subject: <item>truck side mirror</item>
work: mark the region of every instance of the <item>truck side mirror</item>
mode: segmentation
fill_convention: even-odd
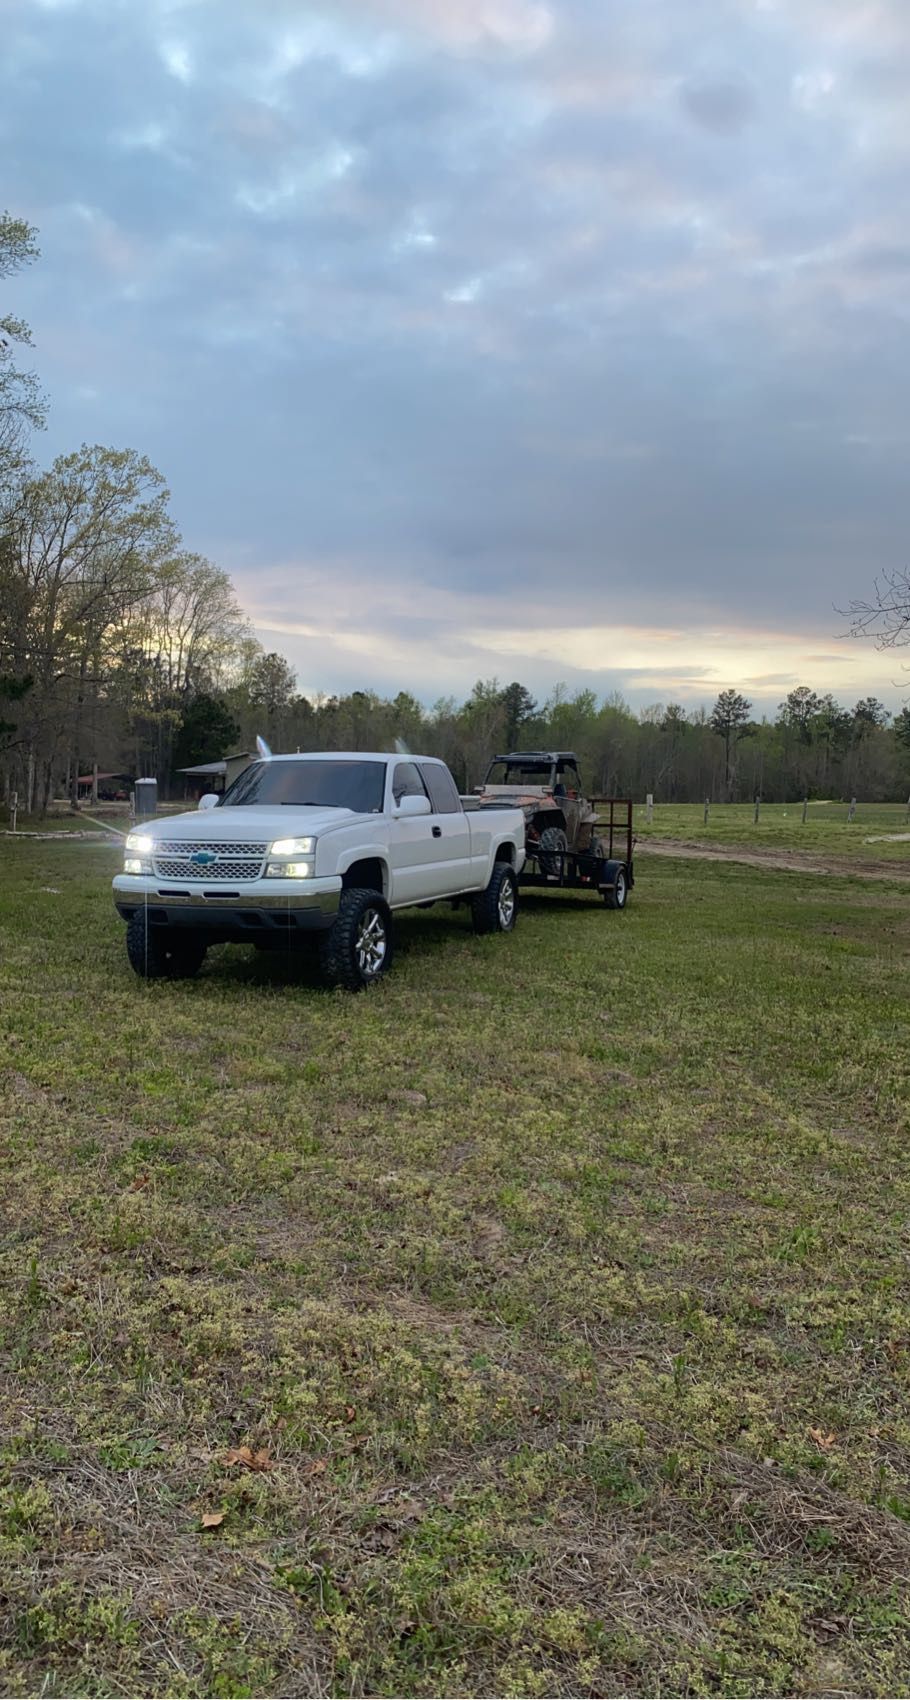
[[[393,812],[396,818],[423,816],[432,813],[432,806],[427,796],[409,794],[401,797],[399,801],[394,805]]]
[[[220,800],[218,794],[214,793],[209,793],[201,796],[197,805],[199,810],[203,811],[207,811],[217,806]]]

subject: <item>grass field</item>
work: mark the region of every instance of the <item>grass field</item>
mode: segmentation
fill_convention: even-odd
[[[514,937],[474,939],[464,917],[434,910],[404,920],[394,975],[360,999],[322,991],[309,968],[218,950],[195,983],[145,987],[130,975],[108,888],[117,857],[104,845],[0,841],[0,1109],[4,1128],[0,1417],[0,1690],[12,1694],[910,1694],[910,1213],[907,887],[643,856],[630,910],[615,916],[588,899],[529,898]]]
[[[810,802],[805,824],[802,820],[802,803],[762,805],[759,822],[755,824],[753,804],[712,804],[705,825],[703,804],[655,804],[652,823],[648,824],[644,805],[635,805],[635,831],[640,840],[670,838],[683,842],[771,850],[790,850],[812,856],[832,854],[842,858],[886,860],[905,864],[910,879],[910,827],[907,804],[858,804],[855,821],[847,822],[847,806]]]

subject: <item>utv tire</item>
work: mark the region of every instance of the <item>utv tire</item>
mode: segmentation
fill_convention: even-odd
[[[568,850],[568,840],[565,831],[558,827],[547,827],[541,833],[538,846],[537,859],[541,872],[549,878],[563,879],[566,869],[564,853]]]
[[[625,908],[628,896],[628,877],[624,868],[620,867],[616,872],[614,885],[610,889],[603,892],[604,903],[609,908],[615,910],[621,910]]]
[[[150,980],[164,979],[173,980],[192,978],[198,973],[206,956],[207,946],[203,941],[190,934],[182,937],[176,929],[149,926],[145,909],[138,909],[127,924],[126,940],[128,959],[137,976]]]
[[[493,874],[485,890],[474,897],[471,904],[474,931],[479,934],[511,931],[514,927],[517,915],[518,901],[518,885],[514,869],[506,862],[495,863]]]
[[[391,912],[384,898],[375,890],[352,888],[342,892],[337,916],[330,930],[321,936],[319,950],[322,973],[328,984],[357,992],[378,980],[391,966],[393,950]]]

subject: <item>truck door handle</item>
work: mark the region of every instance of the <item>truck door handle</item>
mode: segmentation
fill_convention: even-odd
[[[441,826],[437,825],[432,826],[432,836],[439,839],[442,835],[442,831]]]

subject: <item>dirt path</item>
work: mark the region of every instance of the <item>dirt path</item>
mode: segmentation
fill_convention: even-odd
[[[871,860],[856,861],[850,858],[824,855],[820,857],[809,852],[761,849],[735,845],[707,845],[667,838],[641,838],[636,845],[636,855],[654,854],[683,859],[736,862],[759,868],[835,877],[850,877],[873,880],[910,881],[910,858],[891,862]]]

